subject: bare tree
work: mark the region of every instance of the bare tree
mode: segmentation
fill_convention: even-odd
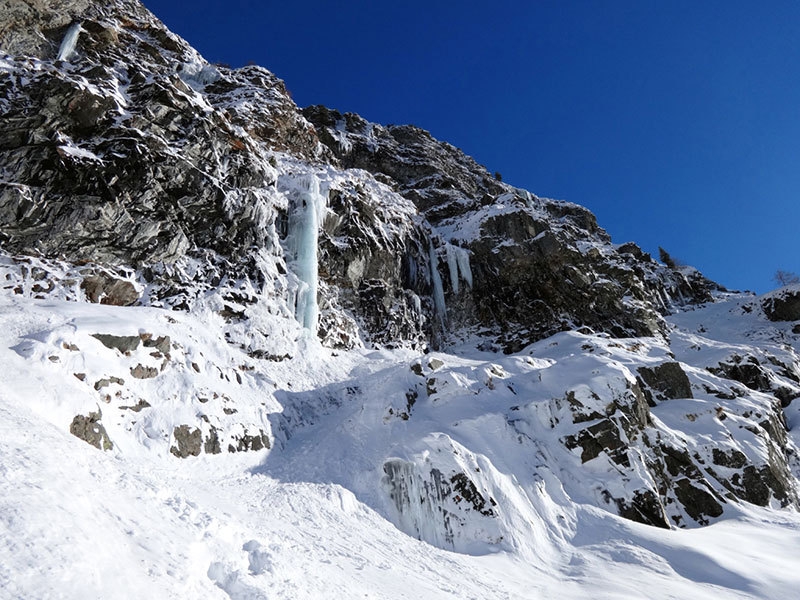
[[[773,280],[781,287],[789,285],[800,284],[800,277],[796,273],[778,269],[773,276]]]

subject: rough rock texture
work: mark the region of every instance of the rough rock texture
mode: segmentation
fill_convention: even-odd
[[[202,446],[202,431],[198,428],[193,428],[188,425],[181,425],[173,430],[173,437],[175,444],[170,448],[170,452],[178,458],[186,458],[189,456],[199,456]]]
[[[100,333],[91,335],[109,349],[115,349],[124,354],[134,351],[139,345],[141,341],[140,336],[119,336],[107,334],[98,334]]]
[[[761,305],[767,317],[772,321],[795,321],[800,320],[800,286],[795,285],[781,289],[766,295],[762,300]]]
[[[412,126],[382,127],[320,107],[298,111],[280,79],[255,65],[235,70],[210,65],[136,2],[119,1],[107,5],[72,2],[61,11],[1,9],[0,15],[24,24],[32,31],[23,38],[6,31],[0,45],[10,55],[3,64],[0,141],[0,242],[6,251],[135,268],[149,290],[143,299],[132,282],[94,274],[81,284],[89,300],[124,305],[141,301],[188,308],[206,285],[247,278],[254,290],[272,287],[286,295],[285,222],[293,201],[285,156],[373,172],[375,179],[338,179],[327,185],[328,213],[320,243],[320,337],[331,346],[351,347],[362,334],[379,345],[445,343],[450,332],[464,326],[479,327],[508,352],[567,327],[585,325],[617,335],[644,335],[661,331],[659,315],[674,301],[708,301],[708,281],[662,267],[629,243],[617,251],[589,211],[568,203],[542,200],[497,181],[461,151]],[[77,47],[69,61],[52,61],[69,23],[82,22]],[[244,313],[231,301],[224,314],[237,319]],[[470,274],[455,266],[459,252],[472,267]],[[200,262],[204,275],[184,267],[187,260]],[[437,280],[442,280],[444,303],[437,301]],[[478,235],[459,238],[468,229]],[[240,293],[235,304],[247,306]]]
[[[692,398],[693,396],[689,379],[678,362],[667,362],[652,368],[648,367],[640,367],[638,370],[641,380],[643,391],[651,405],[654,400],[663,400],[681,398]]]
[[[433,264],[451,277],[442,276],[447,308],[443,325],[452,327],[476,325],[491,330],[505,351],[514,351],[536,339],[572,327],[585,325],[619,336],[655,334],[662,330],[659,315],[674,303],[709,301],[716,286],[691,269],[668,269],[657,263],[631,243],[615,249],[590,212],[571,203],[544,200],[495,180],[486,169],[449,144],[434,139],[427,131],[411,126],[379,126],[350,113],[343,114],[320,106],[311,106],[302,112],[316,127],[321,141],[327,145],[343,167],[366,169],[413,203],[433,228]],[[457,287],[461,274],[453,276],[452,253],[467,252],[471,269],[470,280]]]
[[[313,334],[331,348],[411,346],[422,351],[478,336],[480,349],[513,353],[560,332],[576,332],[589,340],[569,356],[609,353],[627,345],[618,362],[591,362],[584,387],[556,387],[534,402],[518,397],[514,386],[539,385],[492,364],[480,375],[433,358],[402,366],[407,390],[386,412],[388,420],[413,421],[422,408],[481,395],[514,403],[495,430],[531,446],[530,456],[538,456],[537,438],[548,427],[561,456],[589,472],[612,473],[593,488],[601,504],[630,519],[662,527],[709,523],[735,501],[798,507],[797,486],[784,409],[800,394],[800,360],[763,354],[718,356],[694,371],[676,358],[637,358],[635,337],[650,336],[669,343],[664,315],[713,301],[721,288],[691,268],[656,262],[632,242],[616,246],[587,209],[567,202],[543,199],[499,181],[458,149],[413,126],[380,126],[318,105],[300,111],[277,76],[256,65],[234,70],[209,64],[134,0],[0,3],[0,271],[8,294],[122,306],[140,304],[183,311],[201,307],[225,323],[225,339],[248,359],[276,363],[291,361],[303,333],[295,318],[300,280],[295,242],[297,215],[307,209],[303,184],[316,183],[323,201],[317,243],[319,321]],[[190,382],[189,416],[159,433],[175,457],[270,449],[274,438],[260,407],[249,412],[209,383],[238,386],[249,365],[210,365],[166,335],[144,333],[138,336],[93,335],[109,350],[87,343],[117,360],[115,375],[77,367],[71,371],[95,399],[143,420],[164,400],[147,387],[172,377]],[[498,539],[495,501],[477,466],[446,463],[466,453],[454,444],[441,447],[441,465],[427,466],[387,456],[382,466],[385,486],[406,531],[445,544],[458,537],[456,526],[479,514],[478,540]],[[341,398],[317,390],[300,411],[284,410],[278,420],[304,422],[349,403],[360,391],[349,387]],[[762,312],[773,321],[800,320],[799,290],[789,288],[761,299]],[[98,412],[75,416],[69,431],[99,448],[112,448]],[[714,436],[691,445],[674,432],[699,419]],[[78,21],[81,27],[75,52],[66,60],[55,60],[66,30]],[[658,408],[692,400],[677,422],[664,425]],[[591,379],[595,368],[620,373],[608,384]],[[438,533],[422,533],[421,513],[442,525]],[[43,360],[58,364],[60,351],[79,351],[68,345],[49,349]]]
[[[70,433],[101,450],[109,450],[113,449],[113,444],[109,438],[104,427],[100,422],[102,415],[101,411],[88,413],[88,416],[80,415],[75,416],[70,426]]]

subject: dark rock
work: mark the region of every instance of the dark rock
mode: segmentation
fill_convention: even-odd
[[[148,367],[141,364],[137,364],[136,366],[131,368],[130,371],[132,376],[137,379],[147,379],[156,377],[159,373],[159,370],[153,367]]]
[[[171,347],[171,341],[169,336],[160,336],[155,339],[150,336],[143,340],[143,347],[154,348],[164,355],[169,355]]]
[[[202,437],[201,430],[197,428],[193,428],[188,425],[180,425],[173,430],[173,438],[176,444],[170,448],[170,452],[178,458],[186,458],[189,456],[198,456],[201,451]]]
[[[593,420],[601,419],[605,416],[594,410],[586,410],[583,404],[577,399],[574,391],[569,391],[566,395],[566,399],[569,404],[572,413],[573,423],[577,424]],[[599,398],[596,394],[592,393],[595,399],[599,400]]]
[[[768,392],[772,390],[772,383],[768,370],[763,367],[755,357],[749,356],[746,360],[738,356],[733,356],[729,362],[720,362],[717,367],[708,367],[708,371],[712,373],[741,383],[753,390]]]
[[[693,398],[690,381],[678,362],[667,362],[655,367],[640,367],[638,371],[640,378],[640,385],[644,394],[648,398],[649,404],[653,406],[653,400],[663,400],[683,398]]]
[[[104,334],[92,334],[92,337],[96,338],[105,346],[111,349],[115,349],[124,354],[130,353],[138,348],[140,341],[140,336],[119,336]]]
[[[694,484],[693,482],[686,478],[682,478],[674,482],[674,489],[676,497],[686,511],[688,515],[696,521],[704,524],[708,522],[706,517],[717,517],[723,514],[723,509],[717,498],[704,486]]]
[[[242,436],[233,436],[237,443],[236,447],[229,443],[228,452],[256,451],[264,449],[269,449],[271,445],[268,435],[261,430],[259,430],[258,434],[252,435],[246,431]]]
[[[120,406],[120,410],[130,410],[134,412],[139,412],[145,408],[149,408],[152,406],[146,400],[140,399],[136,405],[130,406]]]
[[[468,217],[481,224],[481,237],[466,242],[474,278],[469,294],[457,293],[444,277],[449,326],[480,324],[493,330],[506,352],[513,352],[538,339],[564,329],[566,322],[573,326],[588,325],[616,336],[651,335],[661,332],[663,326],[658,313],[667,311],[663,298],[675,298],[675,302],[703,302],[711,299],[710,290],[717,287],[693,270],[669,270],[651,261],[633,243],[606,254],[579,251],[578,242],[589,238],[606,245],[610,240],[589,211],[571,203],[542,200],[498,182],[488,171],[450,145],[434,139],[427,131],[408,126],[381,127],[350,113],[343,114],[320,106],[311,106],[302,112],[315,126],[319,136],[343,166],[361,168],[392,181],[394,189],[411,201],[432,225],[445,221],[451,226]],[[485,207],[498,202],[509,208],[502,214],[491,214]],[[430,297],[431,288],[410,286],[416,293]],[[506,335],[507,331],[523,331],[527,333]],[[440,267],[436,256],[431,267]],[[436,241],[437,254],[443,244]],[[382,279],[392,288],[392,280]]]
[[[92,445],[99,449],[105,450],[109,450],[113,449],[113,444],[109,438],[104,427],[100,422],[101,416],[101,410],[96,412],[91,412],[88,416],[80,415],[75,416],[70,426],[70,433]]]
[[[584,429],[578,434],[565,437],[562,441],[568,449],[581,448],[581,462],[585,463],[597,457],[601,452],[605,452],[616,464],[631,466],[627,454],[627,445],[621,438],[619,425],[610,419],[606,418]]]
[[[663,507],[656,494],[651,490],[636,490],[633,496],[630,500],[614,498],[620,516],[637,522],[662,528],[670,529],[670,525]],[[611,499],[610,493],[608,498]]]
[[[665,444],[658,446],[665,465],[670,476],[674,478],[679,475],[683,475],[692,479],[697,480],[702,479],[702,474],[693,461],[689,453],[685,448],[681,449],[675,448]]]
[[[213,425],[209,425],[209,432],[207,437],[204,443],[204,452],[207,454],[217,454],[221,453],[221,447],[220,443],[217,429]]]
[[[495,516],[494,510],[490,507],[487,507],[487,503],[485,498],[478,490],[473,481],[464,473],[456,473],[449,479],[456,494],[454,497],[455,502],[459,503],[462,499],[471,504],[476,511],[485,516]],[[496,502],[490,498],[491,506],[495,506]]]
[[[775,291],[769,294],[762,299],[761,306],[768,319],[772,321],[795,321],[800,320],[800,287],[794,286]]]
[[[726,452],[717,448],[712,448],[712,462],[716,465],[723,466],[727,468],[740,469],[746,465],[747,459],[743,453],[732,448],[729,452]]]
[[[109,376],[111,377],[99,379],[94,385],[94,389],[98,391],[103,388],[111,384],[124,385],[124,379],[114,376]]]

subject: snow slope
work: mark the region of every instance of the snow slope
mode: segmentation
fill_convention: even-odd
[[[632,244],[614,245],[589,212],[573,204],[540,199],[496,181],[468,156],[412,126],[384,127],[317,106],[300,112],[277,77],[257,66],[234,70],[209,64],[133,0],[68,3],[82,19],[39,13],[0,62],[4,77],[3,222],[0,284],[0,598],[787,598],[800,588],[794,557],[799,538],[800,326],[768,321],[757,298],[723,292],[695,271],[661,265]]]
[[[627,521],[595,505],[588,477],[604,477],[605,468],[583,469],[530,418],[527,431],[539,446],[510,442],[506,424],[498,415],[512,410],[521,397],[552,397],[551,391],[599,377],[612,380],[617,376],[597,353],[578,352],[590,336],[567,332],[512,357],[483,353],[466,346],[421,358],[407,351],[364,350],[334,353],[299,335],[297,358],[281,362],[255,361],[240,385],[218,375],[246,357],[224,341],[221,325],[202,312],[178,313],[151,308],[126,308],[53,300],[38,300],[5,293],[0,299],[2,371],[0,378],[0,589],[7,598],[320,598],[686,598],[791,598],[800,584],[793,557],[800,542],[800,516],[791,511],[740,504],[727,508],[724,517],[704,528],[663,530]],[[203,454],[182,460],[169,453],[171,428],[202,409],[213,421],[219,411],[188,400],[208,369],[240,412],[250,405],[274,438],[273,449],[246,453]],[[464,509],[450,497],[442,500],[454,516],[451,542],[422,504],[404,513],[388,492],[384,460],[419,471],[430,460],[441,469],[471,470],[474,481],[497,501],[495,518]],[[137,381],[108,402],[71,373],[80,365],[88,378],[116,373],[140,356],[125,356],[93,341],[89,333],[133,334],[144,331],[168,335],[178,347],[168,368],[152,380]],[[673,347],[691,347],[699,322],[733,345],[740,329],[726,321],[731,302],[674,317]],[[98,407],[114,448],[104,453],[68,433],[72,415]],[[404,420],[405,391],[439,372],[435,394],[421,394]],[[131,394],[145,395],[153,405],[136,413],[120,408]],[[655,339],[636,351],[653,362],[668,349]],[[589,341],[614,351],[613,341],[599,335]],[[615,349],[619,373],[630,350]],[[654,410],[657,419],[671,419],[664,403]],[[308,365],[322,359],[328,368],[311,370]],[[147,427],[136,420],[151,412]],[[189,365],[202,359],[200,373]],[[714,433],[698,428],[697,437]]]

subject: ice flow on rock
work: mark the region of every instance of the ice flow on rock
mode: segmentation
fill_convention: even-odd
[[[289,219],[289,245],[294,261],[294,272],[299,281],[295,299],[295,317],[302,326],[316,333],[319,313],[317,297],[318,287],[318,241],[319,227],[325,215],[327,197],[321,193],[318,178],[313,175],[305,175],[296,181],[297,199]]]
[[[79,34],[81,30],[81,26],[80,22],[75,22],[68,29],[60,46],[57,60],[62,61],[67,61],[75,50]]]

